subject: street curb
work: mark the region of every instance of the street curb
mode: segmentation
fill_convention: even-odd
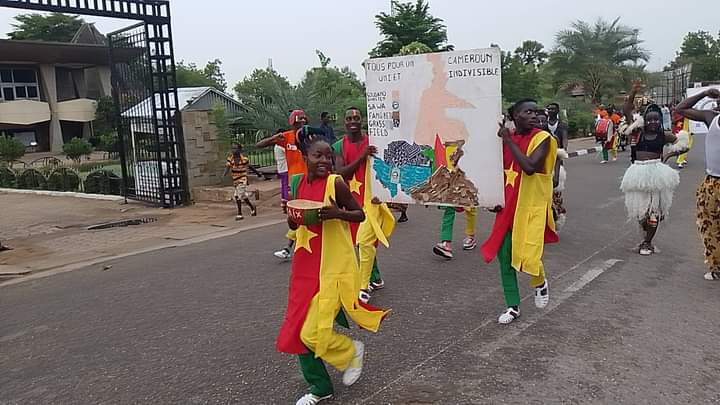
[[[66,192],[43,190],[30,190],[6,188],[0,188],[0,193],[13,194],[26,194],[59,197],[69,197],[86,199],[97,200],[125,202],[125,197],[121,196],[97,194],[91,194],[75,192]]]
[[[571,152],[568,153],[568,157],[571,158],[596,153],[602,151],[602,146],[598,146],[591,148],[583,149]]]
[[[116,255],[104,256],[89,260],[68,264],[55,268],[45,269],[20,278],[14,279],[4,282],[0,282],[0,288],[40,279],[76,270],[110,261],[169,248],[183,247],[212,240],[235,235],[242,232],[280,224],[287,223],[287,218],[270,220],[260,223],[240,228],[217,232],[170,243],[163,244]]]
[[[7,265],[0,265],[0,277],[13,277],[22,276],[27,274],[31,272],[31,270],[15,266]]]

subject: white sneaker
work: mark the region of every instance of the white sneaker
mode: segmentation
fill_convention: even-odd
[[[274,251],[274,256],[279,259],[286,260],[288,260],[293,256],[288,248],[284,248],[280,250],[275,252]]]
[[[544,308],[548,305],[549,301],[549,285],[547,279],[542,286],[535,288],[535,306],[540,309]]]
[[[347,386],[351,386],[358,381],[362,373],[364,356],[364,344],[359,341],[353,341],[355,348],[355,354],[348,367],[344,372],[343,377],[343,384]]]
[[[607,160],[603,160],[599,163],[604,164],[608,163],[608,161]]]
[[[477,243],[475,237],[471,236],[467,236],[463,241],[463,249],[466,250],[474,250],[477,245]]]
[[[312,393],[308,393],[299,399],[296,403],[296,405],[315,405],[324,400],[330,399],[334,396],[332,394],[325,396],[321,397],[313,394]]]
[[[720,272],[706,272],[704,275],[704,279],[707,280],[711,281],[720,280]]]
[[[451,244],[447,242],[440,242],[433,247],[433,252],[437,255],[449,260],[453,258],[452,247],[451,249]]]
[[[499,324],[508,324],[512,322],[520,316],[519,310],[515,310],[514,308],[510,307],[508,307],[505,312],[501,314],[498,320]]]

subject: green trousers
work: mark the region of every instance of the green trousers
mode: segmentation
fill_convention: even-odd
[[[497,256],[500,266],[500,273],[503,290],[507,307],[519,306],[520,302],[520,294],[517,279],[517,271],[512,266],[512,232],[507,232]],[[545,275],[543,266],[541,266],[539,276],[531,276],[530,286],[534,288],[542,286],[545,282]]]
[[[382,280],[377,262],[377,258],[375,258],[373,265],[372,274],[371,272],[370,282],[378,282]]]
[[[453,241],[453,231],[456,212],[454,207],[444,207],[441,225],[440,241]]]
[[[456,209],[453,207],[441,207],[443,214],[441,225],[440,240],[442,242],[452,242],[453,238],[453,233],[454,223],[456,216]],[[465,224],[465,236],[469,237],[475,235],[475,229],[477,214],[477,209],[473,208],[466,208],[464,211],[466,219]]]
[[[313,352],[298,355],[299,363],[303,376],[310,387],[310,392],[315,395],[322,397],[333,394],[333,387],[331,379],[323,362],[320,358],[316,358]]]

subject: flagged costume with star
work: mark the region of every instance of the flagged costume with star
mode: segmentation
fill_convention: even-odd
[[[510,136],[523,153],[529,156],[548,138],[551,144],[543,165],[543,172],[530,175],[525,174],[506,144],[503,148],[503,156],[505,180],[505,206],[496,216],[491,234],[481,248],[481,252],[486,262],[492,261],[497,255],[508,232],[512,232],[512,266],[515,270],[537,276],[541,273],[544,244],[557,242],[558,238],[552,214],[552,178],[557,152],[557,141],[548,132],[535,129],[530,134],[525,136],[514,133]]]
[[[361,279],[361,289],[367,290],[371,279],[376,280],[381,278],[376,265],[376,248],[378,241],[389,248],[389,238],[394,230],[395,224],[394,216],[386,204],[373,204],[371,186],[372,180],[370,167],[368,163],[374,158],[368,157],[358,166],[348,184],[353,196],[365,212],[366,220],[360,224],[350,224],[353,241],[359,248],[359,256]],[[369,137],[364,133],[360,142],[353,142],[348,134],[333,145],[334,152],[341,156],[346,164],[362,159],[366,149],[369,145]]]
[[[327,220],[318,225],[300,226],[296,232],[296,242],[291,271],[287,312],[276,343],[278,351],[293,354],[307,354],[308,350],[301,338],[301,330],[312,328],[317,340],[314,350],[315,357],[320,357],[327,353],[329,343],[333,338],[333,322],[340,313],[339,321],[344,321],[341,310],[362,328],[376,332],[386,312],[361,303],[358,299],[357,293],[360,283],[358,265],[348,223],[340,220]],[[291,189],[291,198],[319,201],[329,206],[331,199],[335,201],[335,182],[340,176],[332,175],[309,183],[302,174],[293,177]],[[312,317],[307,316],[313,302],[317,303],[312,307],[315,312]],[[306,325],[306,319],[313,319],[314,325]]]
[[[349,187],[354,198],[365,211],[366,219],[362,224],[350,224],[354,243],[358,238],[358,232],[368,232],[374,234],[379,241],[388,248],[389,244],[388,240],[394,229],[395,223],[393,215],[386,204],[372,204],[371,177],[371,171],[368,164],[370,157],[359,165],[352,177],[348,182]],[[353,143],[348,134],[333,145],[333,150],[342,157],[346,164],[353,162],[362,156],[369,145],[369,137],[364,134],[361,142]]]

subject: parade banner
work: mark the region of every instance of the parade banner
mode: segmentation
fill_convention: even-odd
[[[497,48],[482,49],[371,59],[365,61],[368,116],[368,129],[371,144],[378,148],[378,153],[372,160],[372,189],[375,196],[385,202],[437,205],[493,207],[504,203],[504,195],[501,140],[497,137],[498,119],[501,114],[501,51]]]
[[[717,100],[705,97],[696,104],[693,108],[700,110],[711,110],[717,106]],[[696,134],[705,134],[708,132],[708,128],[706,124],[702,122],[694,121],[690,121],[690,129],[691,133]],[[687,90],[687,97],[691,97],[707,90],[711,88],[716,88],[720,90],[720,86],[716,85],[712,86],[689,88]]]

